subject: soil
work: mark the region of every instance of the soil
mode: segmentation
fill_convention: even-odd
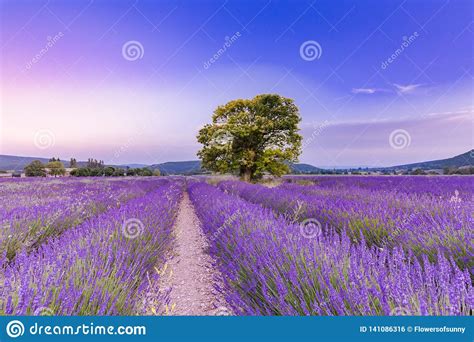
[[[162,278],[161,289],[170,289],[169,295],[170,303],[166,314],[171,315],[229,315],[230,311],[225,306],[225,301],[222,297],[214,288],[214,282],[218,280],[219,272],[214,268],[212,257],[206,251],[208,245],[207,240],[201,228],[201,224],[187,193],[185,193],[181,202],[180,207],[174,229],[176,236],[174,252],[167,264],[166,271]]]

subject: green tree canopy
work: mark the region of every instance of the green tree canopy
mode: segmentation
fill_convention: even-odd
[[[109,177],[113,175],[115,171],[115,169],[116,168],[112,167],[109,166],[104,168],[104,175]]]
[[[66,171],[62,162],[58,161],[50,161],[46,166],[49,170],[49,174],[55,177],[58,176],[63,175],[67,172]]]
[[[139,173],[140,176],[153,176],[153,172],[150,169],[146,168],[142,168]]]
[[[28,177],[45,177],[46,175],[45,166],[38,160],[34,160],[24,168],[25,174]]]
[[[292,99],[282,97],[276,94],[263,94],[251,99],[237,99],[217,108],[212,117],[212,123],[204,126],[199,132],[197,139],[203,146],[197,155],[202,159],[203,167],[212,171],[224,173],[229,172],[236,172],[247,181],[261,177],[266,172],[279,176],[289,171],[288,162],[296,162],[301,150],[301,142],[302,138],[298,133],[298,125],[301,120],[298,109]]]

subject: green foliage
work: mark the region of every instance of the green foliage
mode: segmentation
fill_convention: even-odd
[[[153,176],[153,173],[150,169],[146,168],[142,168],[140,173],[139,176]]]
[[[88,159],[88,165],[90,166],[74,169],[76,170],[71,171],[71,176],[84,177],[90,176],[95,177],[105,176],[109,177],[136,176],[152,176],[154,175],[153,171],[147,168],[130,168],[126,170],[122,168],[117,168],[110,166],[105,166],[103,161],[98,161],[94,159]]]
[[[79,168],[74,170],[69,173],[73,176],[81,177],[85,177],[90,176],[90,169],[88,168]]]
[[[34,160],[24,168],[25,174],[28,177],[44,177],[46,176],[46,172],[45,167],[39,160]]]
[[[298,133],[298,125],[301,120],[297,107],[292,100],[275,94],[263,94],[251,99],[237,99],[217,108],[212,116],[212,123],[204,126],[199,132],[197,139],[203,146],[197,155],[202,159],[203,167],[220,173],[236,172],[247,181],[260,178],[266,172],[279,176],[289,171],[288,162],[296,162],[301,150],[301,142],[302,138]]]
[[[113,175],[115,170],[114,168],[109,166],[110,167],[105,167],[103,171],[105,176],[111,176]]]
[[[98,168],[82,167],[71,171],[71,176],[82,177],[91,177],[110,176],[114,176],[116,171],[113,167]]]
[[[126,174],[124,169],[120,168],[116,168],[118,169],[115,169],[113,175],[111,175],[115,177],[124,176]]]
[[[48,173],[53,176],[55,177],[58,176],[65,175],[66,171],[62,162],[58,161],[51,161],[45,166],[49,169]]]
[[[103,176],[104,172],[104,170],[99,168],[95,168],[95,167],[93,168],[89,168],[89,170],[90,176],[94,177]]]
[[[126,171],[126,175],[129,176],[152,176],[153,174],[153,172],[147,168],[131,168]]]
[[[410,175],[427,175],[427,174],[424,170],[420,169],[415,169],[414,171],[410,172]]]
[[[474,174],[474,166],[466,166],[464,167],[458,167],[460,168],[452,167],[448,167],[444,168],[443,173],[443,174],[448,175],[452,175],[456,174],[461,175],[470,175]]]

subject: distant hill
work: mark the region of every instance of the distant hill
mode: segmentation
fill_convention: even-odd
[[[0,170],[12,170],[19,171],[23,170],[25,166],[35,160],[39,160],[43,163],[47,163],[49,160],[49,158],[27,157],[16,156],[6,155],[0,155]],[[68,165],[68,162],[61,160],[66,165]]]
[[[0,170],[9,171],[11,170],[16,171],[23,171],[24,167],[33,161],[38,160],[45,164],[49,162],[49,158],[35,157],[14,156],[8,155],[0,155]],[[87,165],[87,161],[77,161],[78,166],[83,167]],[[65,160],[61,159],[61,161],[65,167],[69,167],[69,160]]]
[[[474,149],[465,153],[458,155],[454,157],[440,160],[429,161],[409,164],[393,166],[385,169],[395,169],[399,170],[416,169],[421,169],[425,170],[434,169],[442,169],[448,167],[453,167],[458,168],[464,166],[474,166]]]
[[[201,162],[196,160],[197,161],[187,161],[167,162],[158,164],[154,164],[147,167],[153,170],[159,169],[160,173],[163,175],[180,175],[201,174],[206,172],[201,169]]]
[[[206,170],[201,168],[201,162],[197,160],[193,161],[167,162],[165,163],[152,165],[148,168],[155,169],[159,169],[162,175],[166,175],[171,174],[199,174],[206,173]],[[298,174],[316,173],[322,169],[320,169],[309,164],[291,164],[289,165],[293,173]]]
[[[148,166],[147,164],[133,163],[129,164],[124,164],[118,165],[118,167],[126,169],[127,168],[143,168]]]
[[[305,174],[318,173],[323,170],[321,169],[309,164],[299,163],[295,163],[297,164],[290,163],[292,164],[289,164],[291,171],[291,173],[296,174]]]

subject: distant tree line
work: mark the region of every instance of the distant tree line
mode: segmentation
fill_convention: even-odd
[[[474,166],[464,166],[466,167],[461,167],[457,168],[453,167],[447,167],[443,169],[443,173],[447,175],[452,175],[456,174],[461,175],[470,175],[474,174]]]
[[[83,167],[72,170],[70,173],[71,176],[82,177],[94,177],[105,176],[110,177],[133,176],[159,176],[160,174],[159,170],[153,171],[147,168],[130,168],[126,169],[122,168],[118,168],[110,166],[105,166],[101,167]]]
[[[62,176],[66,174],[66,170],[63,164],[59,158],[50,158],[47,164],[44,164],[38,160],[33,161],[24,168],[25,174],[28,177],[46,177],[48,174],[55,177]]]
[[[110,177],[133,176],[160,176],[160,170],[151,170],[147,168],[124,168],[108,166],[105,166],[104,161],[91,158],[88,159],[86,166],[80,168],[75,157],[70,159],[69,167],[73,169],[70,173],[71,176],[82,177],[93,177],[106,176]],[[63,163],[57,158],[54,157],[49,159],[48,163],[44,164],[38,160],[34,160],[24,168],[25,174],[28,177],[45,177],[48,175],[56,177],[59,176],[63,176],[67,173]]]

